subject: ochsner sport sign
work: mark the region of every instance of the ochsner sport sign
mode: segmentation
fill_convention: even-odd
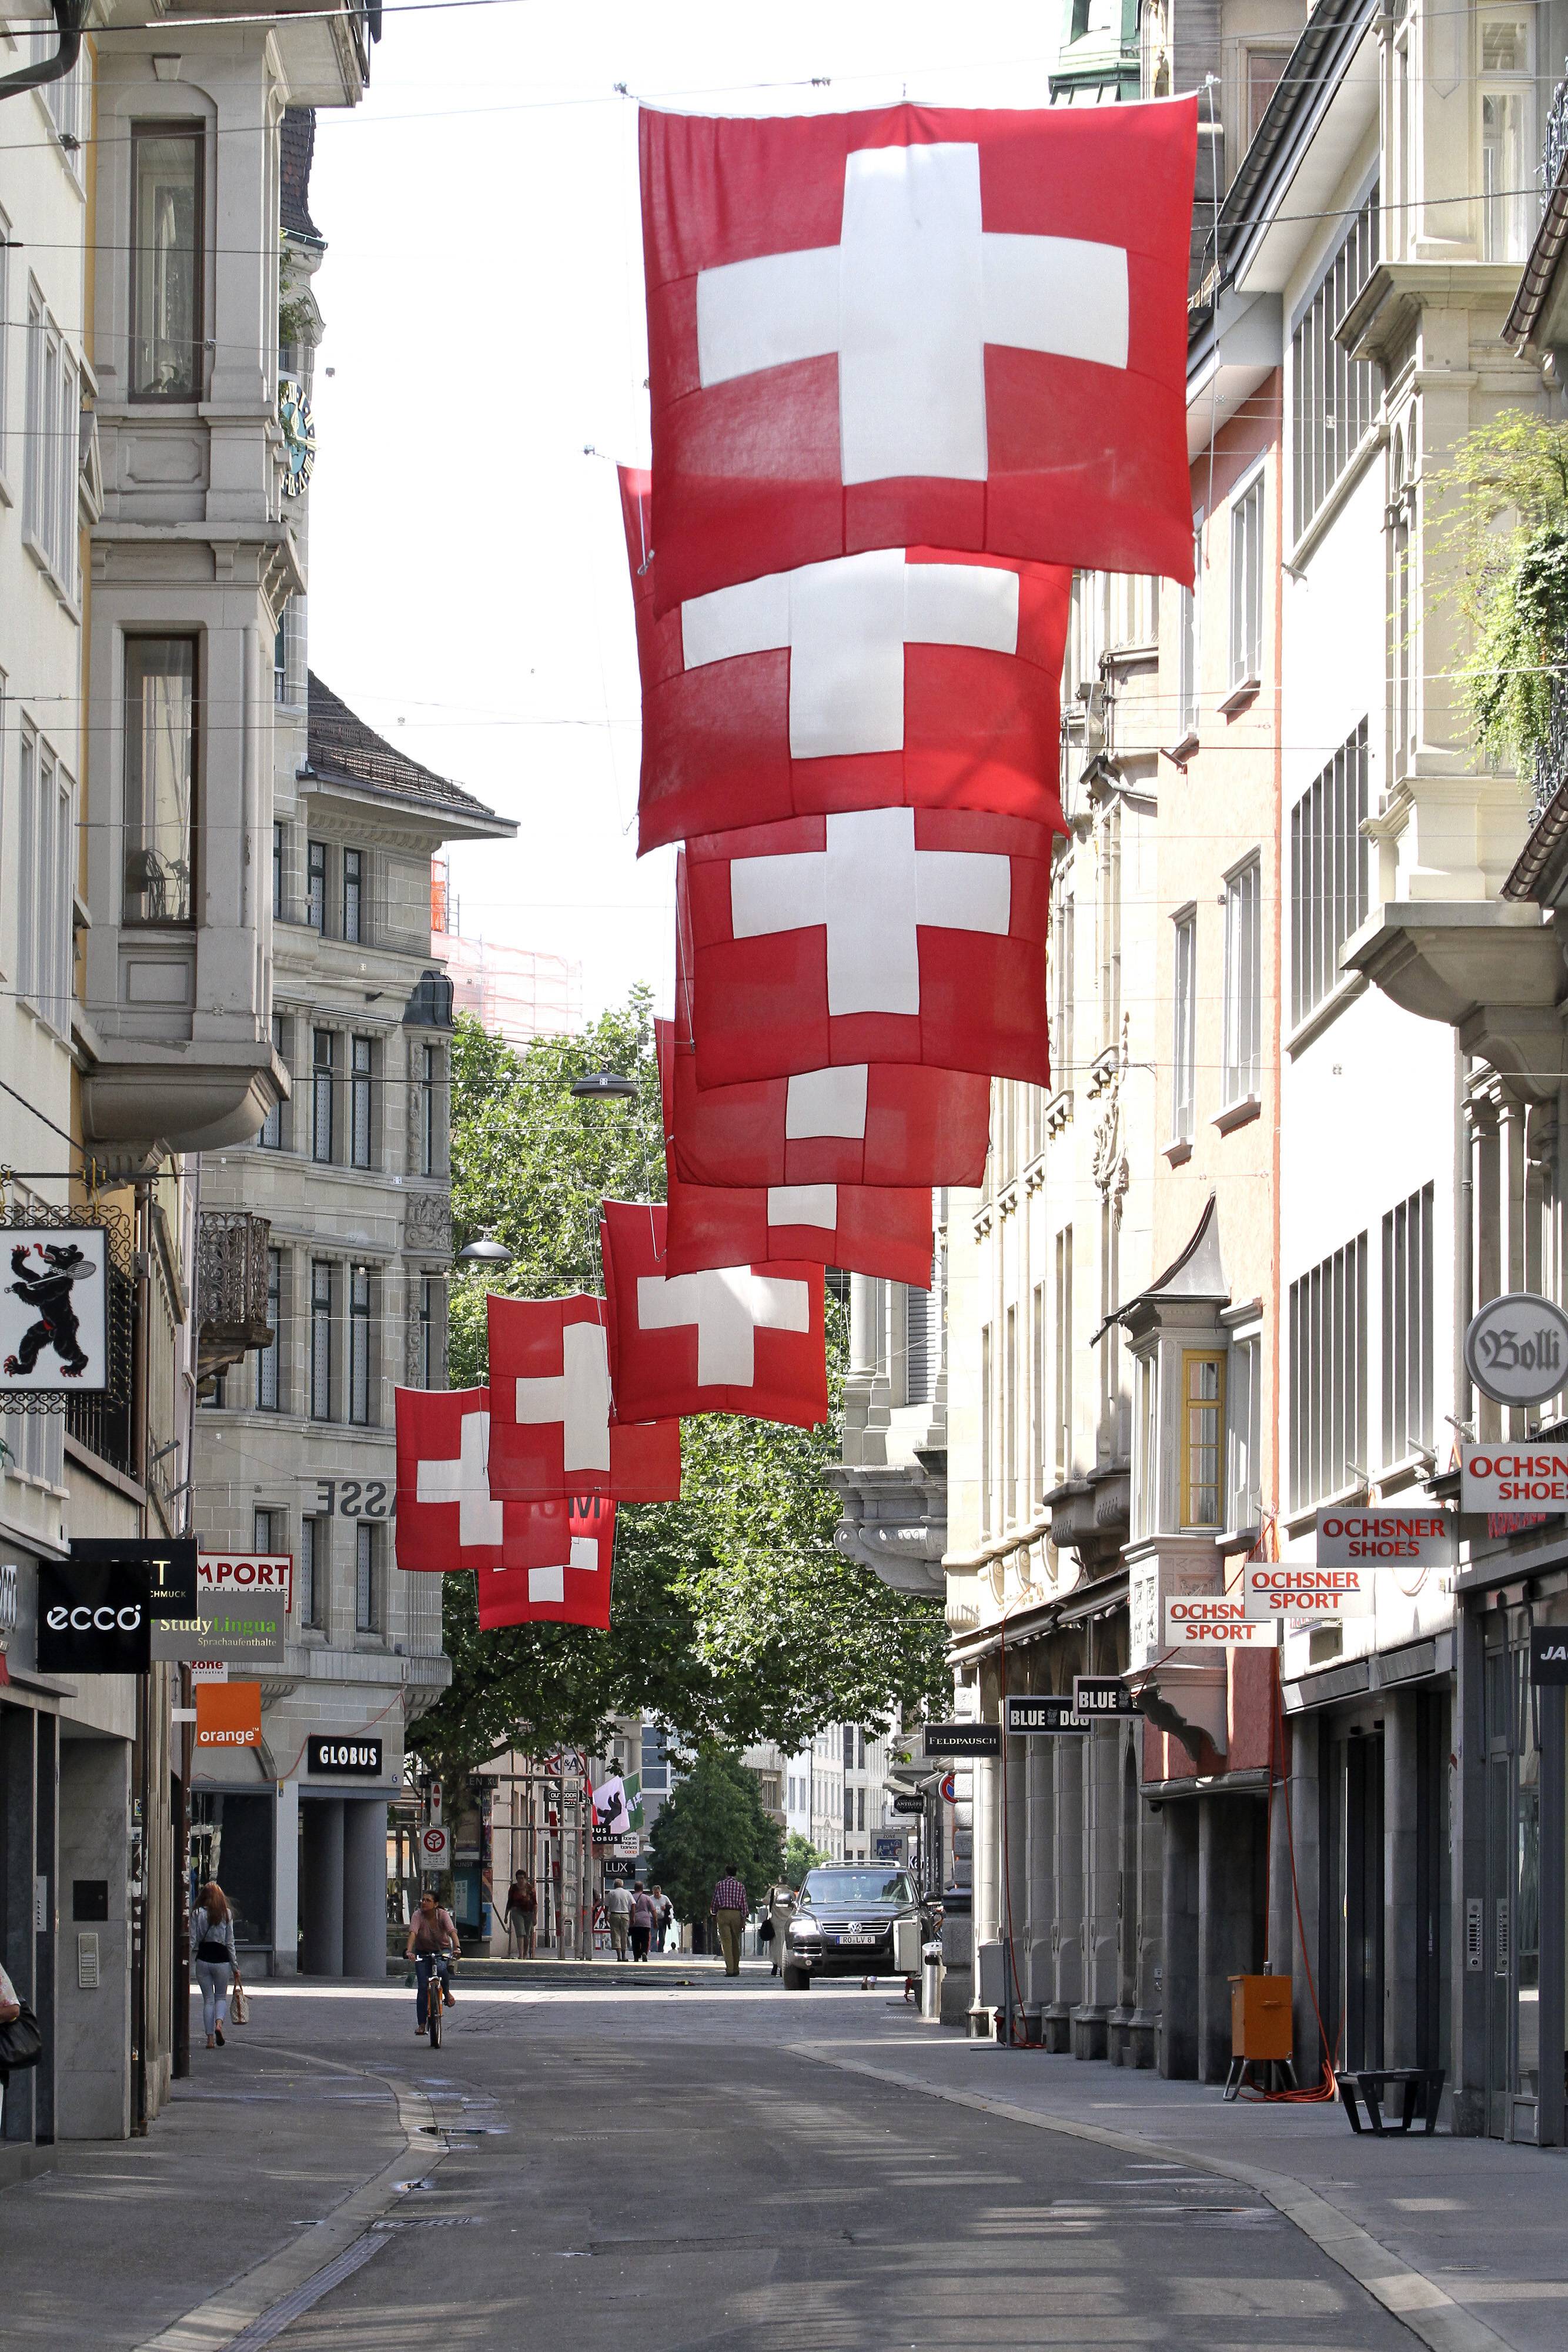
[[[1500,1443],[1463,1445],[1461,1452],[1461,1509],[1466,1512],[1512,1510],[1525,1505],[1549,1513],[1568,1513],[1568,1450],[1560,1445]]]
[[[1370,1613],[1375,1567],[1357,1565],[1333,1566],[1316,1561],[1248,1561],[1243,1570],[1244,1614],[1249,1622],[1263,1623],[1290,1619],[1301,1620]]]
[[[1240,1644],[1269,1643],[1276,1639],[1270,1627],[1248,1620],[1241,1599],[1234,1594],[1167,1596],[1165,1606],[1165,1645],[1172,1650],[1222,1649]]]

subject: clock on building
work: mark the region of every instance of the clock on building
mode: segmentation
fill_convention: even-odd
[[[316,428],[309,403],[302,384],[293,379],[280,379],[278,395],[278,420],[282,434],[285,471],[282,486],[285,496],[295,497],[300,494],[311,478],[316,456]]]

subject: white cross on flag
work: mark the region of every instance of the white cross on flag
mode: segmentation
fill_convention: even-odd
[[[609,1321],[612,1383],[618,1417],[653,1419],[719,1412],[814,1427],[827,1417],[823,1270],[821,1265],[789,1261],[737,1265],[670,1276],[665,1261],[666,1212],[663,1205],[603,1202],[601,1233]]]
[[[603,1300],[585,1296],[530,1302],[490,1293],[486,1303],[492,1405],[489,1446],[491,1491],[512,1498],[601,1494],[632,1503],[678,1499],[680,1490],[679,1423],[612,1426]]]
[[[692,1006],[698,1085],[706,1088],[844,1064],[912,1062],[1046,1085],[1051,1081],[1044,980],[1052,835],[1021,820],[941,810],[882,809],[811,818],[695,840],[687,845],[686,872],[693,943]]]
[[[508,1541],[505,1567],[479,1570],[476,1591],[478,1620],[482,1631],[534,1622],[568,1622],[607,1630],[610,1622],[615,1503],[601,1496],[583,1496],[556,1502],[508,1506],[508,1512],[537,1515],[546,1532],[546,1539],[528,1548],[549,1556],[535,1560],[518,1558],[514,1565],[514,1546]]]
[[[675,1084],[675,1063],[685,1061],[689,1082],[685,1098],[704,1099],[695,1083],[690,1049],[677,1046],[673,1024],[659,1020],[656,1027],[665,1122],[667,1196],[666,1263],[671,1275],[787,1257],[804,1259],[925,1287],[929,1286],[933,1250],[933,1216],[931,1186],[899,1188],[825,1181],[737,1188],[683,1181],[675,1165],[675,1128],[680,1113]]]
[[[902,804],[985,809],[1061,828],[1058,791],[1060,689],[1072,575],[1066,569],[920,549],[872,551],[717,590],[655,618],[647,475],[620,471],[635,606],[643,703],[639,852],[685,837],[832,810]]]
[[[486,1388],[438,1391],[399,1388],[394,1392],[396,1447],[396,1558],[401,1570],[442,1572],[501,1565],[505,1530],[503,1504],[492,1497],[488,1481],[489,1390]]]
[[[904,105],[848,115],[739,120],[641,114],[643,211],[650,348],[658,612],[737,582],[882,547],[976,551],[1069,565],[1194,577],[1186,420],[1186,294],[1198,109],[1188,97],[1145,105],[987,112]]]

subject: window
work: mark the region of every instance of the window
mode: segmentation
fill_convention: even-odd
[[[272,832],[272,911],[275,920],[281,920],[284,913],[284,887],[286,829],[282,821],[274,821]]]
[[[320,1420],[332,1420],[333,1355],[332,1338],[332,1267],[330,1262],[317,1260],[311,1265],[311,1302],[310,1417]]]
[[[68,168],[79,185],[83,178],[82,144],[90,119],[89,99],[91,61],[88,49],[80,50],[76,63],[65,77],[39,87],[38,94],[43,100],[57,134]],[[34,63],[54,55],[57,47],[57,35],[53,30],[31,35]]]
[[[1049,1405],[1049,1332],[1047,1285],[1043,1280],[1033,1285],[1031,1302],[1031,1411],[1030,1473],[1031,1513],[1046,1486],[1046,1438]]]
[[[1160,1524],[1160,1435],[1158,1421],[1159,1387],[1157,1357],[1152,1356],[1134,1360],[1137,1447],[1133,1499],[1135,1534],[1141,1538],[1155,1533]]]
[[[1010,1303],[1005,1309],[1004,1334],[1002,1417],[1002,1512],[1004,1522],[1014,1520],[1018,1515],[1017,1470],[1017,1433],[1019,1404],[1017,1308]]]
[[[277,1537],[283,1514],[267,1507],[256,1507],[253,1513],[253,1549],[257,1554],[266,1555],[281,1549]]]
[[[1071,1088],[1073,1077],[1074,1028],[1073,972],[1074,932],[1074,898],[1070,888],[1053,892],[1049,933],[1050,1017],[1052,1078],[1057,1089]],[[1063,870],[1057,868],[1058,880]]]
[[[323,1631],[326,1623],[326,1605],[329,1555],[329,1521],[323,1517],[308,1517],[301,1519],[300,1535],[298,1614],[302,1626]]]
[[[334,1112],[336,1032],[319,1028],[313,1030],[312,1091],[312,1130],[311,1157],[318,1162],[330,1163],[334,1156]]]
[[[1178,590],[1178,706],[1177,723],[1178,740],[1186,740],[1197,736],[1200,703],[1200,647],[1198,596],[1196,588]]]
[[[848,1772],[855,1768],[855,1731],[853,1727],[843,1726],[841,1733],[843,1768]],[[846,1827],[852,1827],[852,1822],[846,1822]]]
[[[261,1134],[256,1139],[264,1151],[281,1151],[283,1148],[283,1104],[280,1097],[272,1107],[261,1123]],[[282,1013],[275,1013],[272,1017],[272,1049],[285,1068],[288,1068],[288,1057],[284,1049],[284,1032]]]
[[[439,1174],[441,1131],[438,1096],[443,1072],[441,1048],[426,1043],[422,1049],[419,1154],[419,1173],[429,1176]]]
[[[363,877],[363,854],[357,850],[345,848],[341,856],[341,937],[345,941],[357,942],[361,939]]]
[[[327,845],[319,840],[308,843],[308,903],[307,920],[308,925],[324,937],[327,928]]]
[[[866,1826],[866,1793],[863,1784],[856,1790],[856,1819],[855,1827],[858,1832],[864,1832]]]
[[[1382,1300],[1383,1457],[1386,1464],[1397,1464],[1431,1446],[1433,1433],[1433,1245],[1434,1187],[1428,1184],[1385,1214],[1382,1223]]]
[[[1260,474],[1230,506],[1229,685],[1233,690],[1258,680],[1261,674],[1263,598],[1262,559],[1264,481]]]
[[[846,1784],[842,1791],[842,1809],[843,1829],[847,1834],[854,1831],[854,1791]]]
[[[1222,1056],[1223,1101],[1227,1107],[1257,1097],[1260,1087],[1261,977],[1260,936],[1260,866],[1256,856],[1227,883],[1225,904],[1225,993]]]
[[[979,1488],[980,1526],[982,1536],[991,1533],[993,1507],[992,1484],[993,1445],[992,1412],[993,1400],[991,1327],[988,1323],[981,1330],[980,1399],[980,1467]]]
[[[257,1408],[276,1412],[281,1407],[281,1372],[283,1329],[282,1268],[283,1252],[275,1246],[267,1252],[267,1320],[273,1336],[270,1343],[256,1351],[256,1374]]]
[[[1298,1024],[1339,984],[1339,951],[1366,916],[1368,904],[1367,852],[1363,828],[1367,813],[1367,725],[1364,720],[1295,806],[1291,820],[1292,930],[1291,953],[1292,1024]]]
[[[357,1265],[350,1269],[350,1283],[349,1371],[349,1419],[362,1425],[371,1421],[371,1276],[370,1267]]]
[[[1306,530],[1345,470],[1373,423],[1379,396],[1376,366],[1371,362],[1353,362],[1335,331],[1364,287],[1378,260],[1378,189],[1375,186],[1348,228],[1318,289],[1301,315],[1291,337],[1293,447],[1292,532],[1297,539]]]
[[[200,125],[141,123],[131,128],[132,229],[131,307],[131,336],[130,394],[133,399],[193,401],[201,396],[201,352],[203,330],[203,131]]]
[[[275,632],[274,651],[274,685],[275,703],[281,705],[287,701],[287,646],[284,625],[280,618]]]
[[[275,700],[278,705],[298,707],[306,704],[308,689],[306,612],[306,597],[296,593],[286,601],[275,636],[274,660],[275,675]]]
[[[1301,1509],[1362,1484],[1366,1450],[1365,1329],[1367,1237],[1364,1234],[1290,1285],[1289,1315],[1291,1509]]]
[[[1218,1528],[1222,1523],[1225,1360],[1224,1353],[1182,1350],[1181,1525],[1184,1529]]]
[[[1172,1141],[1189,1144],[1194,1138],[1196,1062],[1196,910],[1189,907],[1175,919],[1173,928]]]
[[[68,1037],[71,988],[72,922],[72,862],[75,845],[72,789],[44,740],[26,730],[20,738],[18,814],[18,987],[21,997],[58,1036]]]
[[[79,376],[77,363],[36,287],[30,287],[28,301],[24,470],[24,531],[57,586],[73,603],[78,593],[78,500],[80,420]]]
[[[644,1724],[641,1737],[641,1769],[643,1787],[645,1793],[666,1793],[670,1787],[670,1769],[667,1759],[665,1733],[659,1727]]]
[[[6,439],[9,423],[7,391],[9,377],[9,342],[10,293],[9,256],[11,224],[4,209],[0,207],[0,478],[5,478],[7,469]]]
[[[1056,1342],[1054,1390],[1056,1406],[1055,1482],[1059,1486],[1070,1476],[1072,1457],[1073,1284],[1073,1237],[1071,1224],[1061,1229],[1056,1236],[1054,1275],[1055,1339]]]
[[[1522,12],[1481,19],[1479,26],[1480,159],[1482,209],[1481,258],[1487,262],[1521,262],[1529,253],[1540,205],[1535,192],[1531,29],[1530,16]]]
[[[355,1034],[350,1040],[350,1162],[356,1167],[367,1169],[372,1165],[372,1082],[374,1041],[368,1036]]]
[[[1282,78],[1291,52],[1286,48],[1249,48],[1245,54],[1247,89],[1247,138],[1249,144],[1255,136],[1270,100]]]
[[[934,1260],[931,1288],[924,1290],[912,1286],[905,1288],[904,1334],[905,1338],[904,1401],[907,1404],[928,1404],[935,1398],[939,1339],[939,1321],[936,1306],[936,1268]]]
[[[382,1629],[378,1548],[379,1528],[361,1520],[355,1527],[356,1561],[356,1632],[378,1633]]]
[[[1414,595],[1412,521],[1416,498],[1414,448],[1396,434],[1390,469],[1392,529],[1391,561],[1392,579],[1391,620],[1393,689],[1392,705],[1394,770],[1397,777],[1409,773],[1414,762],[1416,727],[1416,605]]]
[[[1100,1050],[1104,1051],[1119,1044],[1121,1026],[1122,940],[1121,862],[1121,806],[1117,802],[1106,809],[1100,830],[1098,888],[1096,900],[1097,951],[1100,1005]]]
[[[1250,1337],[1232,1342],[1227,1378],[1227,1461],[1228,1526],[1239,1531],[1261,1525],[1261,1337]]]
[[[197,646],[194,637],[128,637],[125,648],[125,819],[124,919],[127,923],[190,924],[193,916]]]
[[[442,1384],[437,1376],[440,1367],[440,1331],[436,1279],[426,1275],[419,1279],[417,1300],[417,1319],[415,1339],[417,1384],[428,1390]]]

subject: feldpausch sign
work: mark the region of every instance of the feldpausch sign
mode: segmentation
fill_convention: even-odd
[[[1320,1507],[1316,1517],[1317,1559],[1319,1566],[1344,1566],[1369,1563],[1411,1567],[1452,1566],[1456,1558],[1455,1515],[1437,1506],[1424,1508],[1342,1507]]]
[[[1461,1450],[1461,1509],[1465,1512],[1504,1511],[1532,1507],[1549,1513],[1568,1513],[1568,1449],[1559,1444],[1465,1444]]]
[[[1320,1562],[1291,1561],[1287,1562],[1248,1562],[1243,1570],[1244,1615],[1249,1622],[1266,1623],[1284,1619],[1306,1620],[1370,1613],[1373,1604],[1373,1580],[1375,1570],[1365,1566],[1325,1566]]]

